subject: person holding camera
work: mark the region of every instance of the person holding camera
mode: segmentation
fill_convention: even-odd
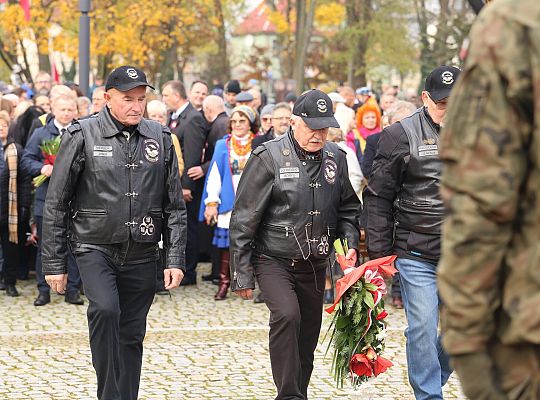
[[[234,108],[230,118],[229,129],[230,134],[217,141],[205,183],[199,216],[199,220],[215,226],[214,235],[212,244],[220,250],[220,262],[219,285],[218,290],[214,297],[215,300],[222,300],[226,298],[230,283],[229,256],[229,224],[235,198],[236,190],[246,163],[250,156],[252,148],[252,141],[258,129],[257,114],[250,106],[241,105]]]

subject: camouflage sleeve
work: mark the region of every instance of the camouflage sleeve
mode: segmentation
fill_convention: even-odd
[[[441,158],[444,164],[441,192],[448,211],[443,227],[442,255],[438,274],[440,294],[445,305],[442,320],[445,335],[443,344],[451,355],[483,351],[494,331],[496,310],[501,304],[500,282],[508,246],[512,239],[514,222],[517,217],[520,191],[526,178],[527,164],[526,149],[531,136],[532,104],[531,59],[526,45],[526,29],[505,6],[511,2],[503,2],[504,7],[488,7],[471,30],[471,47],[464,70],[452,93],[447,118],[447,125],[441,137]]]

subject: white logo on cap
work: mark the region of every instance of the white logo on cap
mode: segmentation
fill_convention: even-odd
[[[324,99],[320,99],[318,100],[317,101],[317,107],[319,112],[324,113],[327,111],[327,105],[325,100]]]
[[[136,70],[132,68],[128,68],[126,71],[127,75],[131,78],[133,79],[137,79],[138,78],[138,74]]]
[[[453,73],[449,71],[446,71],[441,74],[442,82],[443,83],[447,85],[450,85],[454,83],[454,77]]]

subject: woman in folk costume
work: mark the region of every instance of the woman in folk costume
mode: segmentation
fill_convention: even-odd
[[[0,112],[0,139],[3,151],[2,161],[3,168],[0,168],[0,235],[3,254],[3,267],[2,274],[7,296],[19,296],[16,286],[17,269],[20,265],[26,239],[26,234],[29,225],[31,198],[31,176],[21,169],[20,162],[23,152],[22,146],[15,142],[13,137],[7,135],[10,123],[10,116],[5,112]]]
[[[245,165],[251,153],[251,145],[254,133],[258,131],[257,113],[249,106],[241,105],[234,108],[230,117],[229,134],[217,142],[205,183],[199,216],[199,220],[204,221],[210,225],[216,225],[212,244],[220,249],[220,272],[219,287],[214,300],[222,300],[226,298],[230,283],[229,256],[229,224],[237,187]]]

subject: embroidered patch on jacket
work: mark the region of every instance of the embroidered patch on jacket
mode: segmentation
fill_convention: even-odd
[[[151,216],[144,216],[142,222],[140,225],[140,231],[142,235],[153,235],[155,230],[155,226],[153,222],[153,220]]]
[[[280,174],[280,179],[300,178],[299,177],[299,168],[297,167],[287,167],[283,168],[280,168],[279,172]]]
[[[143,143],[143,151],[145,158],[149,161],[153,163],[157,162],[159,158],[159,145],[157,141],[153,139],[145,139]]]
[[[418,147],[419,156],[421,157],[432,156],[437,156],[438,154],[438,145],[423,145]]]
[[[334,184],[336,179],[337,171],[337,165],[334,161],[330,159],[326,159],[324,165],[324,176],[326,181],[331,184]]]
[[[112,146],[94,145],[93,148],[93,156],[96,157],[113,157]]]

